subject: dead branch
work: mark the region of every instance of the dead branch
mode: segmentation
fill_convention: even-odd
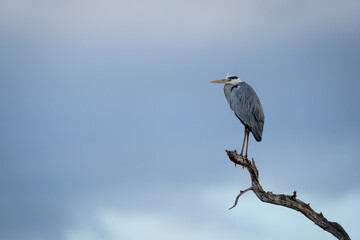
[[[297,194],[294,190],[293,195],[277,194],[270,192],[265,192],[259,182],[259,173],[254,160],[250,161],[237,154],[236,150],[232,151],[226,150],[230,160],[236,164],[240,165],[248,170],[251,178],[252,186],[247,189],[239,192],[240,193],[236,198],[234,205],[230,209],[234,208],[237,204],[239,197],[250,190],[252,190],[255,194],[261,201],[290,208],[300,212],[303,214],[317,225],[326,231],[330,232],[333,235],[340,240],[351,240],[349,236],[346,232],[341,225],[335,222],[331,222],[326,219],[321,212],[319,213],[315,212],[310,206],[299,199],[297,199]]]

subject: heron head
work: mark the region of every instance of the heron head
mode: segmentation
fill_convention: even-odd
[[[221,83],[229,85],[234,85],[242,81],[236,76],[227,76],[225,79],[210,81],[212,83]]]

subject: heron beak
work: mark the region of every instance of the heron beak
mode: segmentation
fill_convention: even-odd
[[[210,83],[221,83],[225,84],[227,81],[227,79],[220,79],[222,80],[218,80],[210,81]]]

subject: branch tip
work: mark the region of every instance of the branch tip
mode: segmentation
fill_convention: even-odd
[[[229,210],[230,210],[236,206],[241,195],[242,195],[248,191],[251,190],[253,190],[252,187],[247,188],[249,189],[241,190],[240,192],[237,196],[235,200],[235,202],[233,206],[228,209]]]

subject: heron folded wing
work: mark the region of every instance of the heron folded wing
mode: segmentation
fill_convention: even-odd
[[[264,122],[264,113],[259,99],[257,95],[250,85],[244,82],[240,82],[240,83],[236,85],[232,88],[230,93],[227,97],[230,104],[231,109],[233,110],[235,114],[241,121],[245,126],[247,128],[252,132],[254,136],[257,141],[261,141]]]

